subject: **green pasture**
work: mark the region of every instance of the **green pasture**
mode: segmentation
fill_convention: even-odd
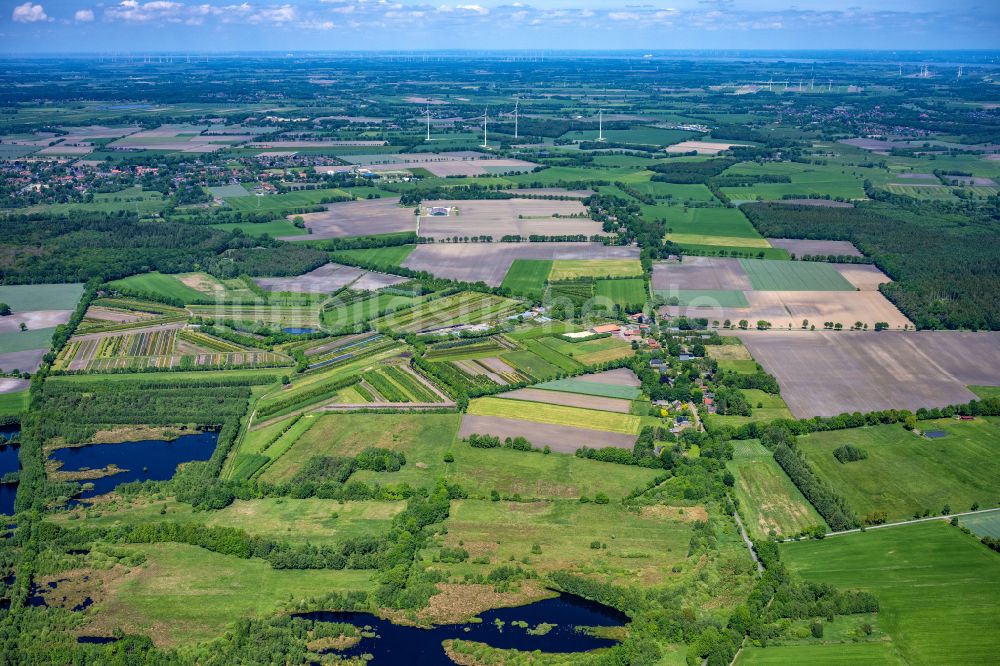
[[[1000,540],[1000,511],[992,511],[973,515],[963,516],[959,519],[962,526],[967,528],[980,537],[992,537]]]
[[[512,293],[534,298],[540,298],[545,284],[552,268],[553,262],[549,260],[515,259],[502,282],[502,287],[510,289]]]
[[[688,306],[696,305],[707,307],[748,307],[749,303],[744,292],[737,290],[655,290],[656,295],[664,299],[669,305]]]
[[[177,277],[155,271],[149,273],[139,274],[108,283],[111,288],[122,288],[136,291],[140,293],[180,300],[184,302],[203,302],[208,298],[206,294],[182,283]]]
[[[49,349],[52,337],[56,329],[54,326],[49,328],[29,329],[25,331],[13,331],[0,333],[0,354],[19,352],[40,349]]]
[[[886,425],[813,433],[799,438],[799,448],[818,475],[841,495],[861,518],[874,511],[886,511],[887,521],[904,520],[927,510],[938,515],[947,504],[954,513],[969,510],[974,502],[987,509],[1000,504],[997,480],[1000,476],[1000,417],[978,417],[972,421],[946,419],[918,422],[922,430],[944,430],[948,435],[937,440],[914,435],[899,425]],[[841,464],[833,455],[834,449],[847,444],[863,449],[868,455],[867,459]]]
[[[824,521],[776,462],[771,452],[756,440],[734,441],[734,457],[725,464],[737,479],[734,491],[747,528],[755,538],[784,537],[793,536],[816,525],[825,525]]]
[[[907,663],[898,654],[890,642],[854,642],[828,642],[800,645],[783,645],[763,647],[746,646],[733,666],[796,666],[807,663],[811,666],[902,666]]]
[[[0,285],[0,302],[8,304],[14,313],[27,311],[50,310],[74,310],[83,294],[83,285],[78,283],[65,284]]]
[[[577,378],[568,378],[570,379],[555,380],[538,384],[532,388],[604,397],[634,400],[640,396],[641,392],[640,387],[627,386],[582,380]]]
[[[854,291],[857,289],[830,264],[821,262],[807,262],[775,261],[764,259],[743,259],[739,262],[746,272],[753,288],[758,291]]]
[[[128,546],[128,550],[143,554],[146,560],[135,572],[107,591],[108,598],[94,615],[89,631],[95,633],[122,626],[128,633],[148,633],[152,628],[159,643],[168,646],[185,645],[218,637],[232,624],[240,619],[273,614],[291,600],[321,596],[331,592],[369,589],[372,572],[364,570],[321,570],[272,569],[268,563],[259,559],[242,559],[215,553],[195,546],[173,543]]]
[[[233,197],[226,199],[226,203],[234,210],[245,212],[266,212],[279,213],[286,210],[318,205],[323,198],[330,197],[350,198],[352,195],[340,189],[321,189],[317,190],[300,190],[282,194],[260,195],[253,194],[246,197]]]
[[[720,415],[714,414],[707,417],[711,424],[719,426],[725,426],[738,427],[751,422],[761,422],[779,419],[794,419],[785,402],[779,395],[773,395],[757,389],[740,389],[751,404],[752,412],[750,416],[727,415]]]
[[[6,393],[0,393],[0,416],[17,415],[27,410],[29,402],[28,389],[19,391]]]
[[[631,278],[629,279],[605,280],[596,280],[595,285],[595,297],[605,298],[621,308],[630,310],[641,309],[648,299],[647,282],[642,278]]]
[[[624,414],[533,402],[505,399],[497,397],[472,399],[467,410],[470,415],[487,416],[516,419],[563,426],[581,427],[625,434],[637,434],[639,429],[639,417]]]
[[[212,228],[227,232],[238,229],[249,236],[261,236],[266,234],[272,237],[285,236],[296,236],[309,234],[306,230],[295,226],[288,220],[282,218],[262,223],[251,223],[247,222],[235,223],[227,223],[210,225]]]
[[[817,540],[785,544],[781,548],[781,558],[793,572],[812,582],[831,584],[839,588],[866,590],[876,595],[880,605],[878,624],[888,633],[904,662],[912,665],[969,664],[993,664],[1000,649],[1000,634],[995,630],[1000,622],[1000,558],[972,537],[942,521],[924,523]]]
[[[758,164],[754,162],[744,162],[729,168],[723,175],[786,175],[791,179],[791,183],[759,183],[743,187],[731,187],[723,188],[723,192],[732,200],[778,200],[786,196],[805,197],[815,194],[847,199],[864,199],[865,195],[863,188],[864,174],[854,174],[849,168],[832,165],[826,166],[789,162]]]
[[[412,245],[401,245],[388,247],[350,250],[343,250],[333,253],[333,258],[342,257],[360,262],[369,263],[379,266],[392,267],[398,267],[403,263],[416,246]]]

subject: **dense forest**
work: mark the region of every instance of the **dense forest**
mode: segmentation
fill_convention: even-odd
[[[853,208],[833,208],[756,202],[742,207],[758,231],[766,237],[843,240],[850,240],[895,282],[882,286],[882,291],[920,329],[949,328],[1000,330],[1000,246],[995,242],[1000,222],[990,218],[976,219],[949,213],[925,204],[906,209],[887,203],[864,204]]]

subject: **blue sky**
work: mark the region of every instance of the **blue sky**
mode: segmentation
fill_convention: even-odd
[[[913,0],[793,2],[774,0],[664,0],[660,2],[612,2],[605,0],[534,0],[495,2],[486,0],[133,0],[0,0],[0,53],[148,51],[327,50],[462,49],[906,49],[1000,49],[1000,3],[995,0]]]

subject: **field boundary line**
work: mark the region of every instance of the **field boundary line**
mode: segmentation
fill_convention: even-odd
[[[949,520],[954,517],[958,517],[983,514],[1000,511],[1000,507],[934,516],[869,526],[847,530],[826,533],[823,537],[834,537],[878,529],[889,528],[940,520]],[[787,538],[779,541],[779,543],[785,543],[797,541],[793,538]]]

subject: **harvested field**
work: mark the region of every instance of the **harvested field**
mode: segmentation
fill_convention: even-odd
[[[752,288],[748,277],[738,258],[686,257],[682,263],[654,263],[652,281],[653,289],[657,291],[686,290],[748,290]]]
[[[334,263],[329,263],[299,276],[282,278],[259,278],[254,281],[264,289],[270,291],[279,291],[322,293],[330,293],[350,284],[365,274],[366,270]]]
[[[698,306],[665,306],[660,309],[661,314],[672,316],[700,317],[721,323],[728,319],[735,325],[740,319],[746,319],[754,326],[758,320],[769,321],[775,329],[799,328],[804,318],[821,329],[824,322],[838,322],[849,328],[858,320],[872,328],[876,322],[887,322],[891,328],[900,329],[912,323],[878,291],[770,291],[764,292],[746,291],[749,307],[729,307],[722,305],[705,305],[703,300]]]
[[[581,375],[574,378],[575,380],[589,382],[594,382],[622,386],[637,387],[641,386],[641,383],[633,371],[627,368],[620,368],[597,373]]]
[[[333,263],[329,263],[299,276],[284,278],[259,278],[254,281],[265,290],[279,292],[331,293],[348,285],[357,290],[375,290],[407,281],[407,278],[366,271],[355,267]]]
[[[551,390],[545,390],[533,388],[525,388],[501,394],[503,398],[589,409],[615,412],[629,414],[631,404],[629,400]]]
[[[741,338],[757,362],[778,379],[783,396],[795,417],[832,416],[845,412],[940,407],[977,399],[967,385],[1000,386],[1000,333],[996,332],[833,332],[750,332],[739,333]]]
[[[665,149],[667,153],[684,153],[694,151],[701,155],[715,155],[734,146],[745,145],[732,143],[689,140],[685,141],[669,146]]]
[[[0,369],[7,371],[16,369],[22,372],[35,372],[40,367],[42,359],[49,350],[48,346],[47,348],[12,352],[0,353]]]
[[[36,311],[21,311],[0,318],[0,333],[20,332],[20,323],[26,324],[28,330],[34,330],[46,328],[52,328],[58,325],[68,323],[73,310],[38,310]]]
[[[874,265],[856,264],[830,264],[854,286],[862,291],[877,291],[879,284],[891,282],[892,280]]]
[[[492,236],[496,241],[506,235],[517,235],[526,238],[532,235],[584,235],[588,237],[602,233],[601,224],[586,217],[569,217],[585,215],[586,210],[579,201],[528,199],[506,199],[502,200],[449,200],[424,202],[422,210],[426,211],[430,207],[443,207],[451,209],[448,216],[421,215],[417,235],[439,239],[470,236]]]
[[[420,244],[410,253],[402,265],[413,270],[430,272],[438,277],[469,282],[482,281],[492,286],[500,285],[515,259],[637,259],[639,255],[638,248],[607,246],[597,243],[561,243],[518,243]]]
[[[773,238],[768,240],[772,247],[782,248],[800,258],[807,255],[814,256],[863,256],[850,241],[815,240]]]
[[[547,445],[554,451],[564,453],[572,453],[584,446],[599,448],[611,446],[630,450],[634,445],[636,437],[632,435],[567,426],[553,425],[500,417],[480,416],[465,414],[458,434],[462,438],[474,433],[495,435],[502,438],[523,436],[536,447],[540,448]]]
[[[306,235],[283,237],[282,240],[310,240],[415,231],[416,225],[416,217],[411,208],[399,207],[398,199],[383,198],[327,204],[326,211],[301,215],[310,234]],[[297,216],[289,216],[290,220]]]

